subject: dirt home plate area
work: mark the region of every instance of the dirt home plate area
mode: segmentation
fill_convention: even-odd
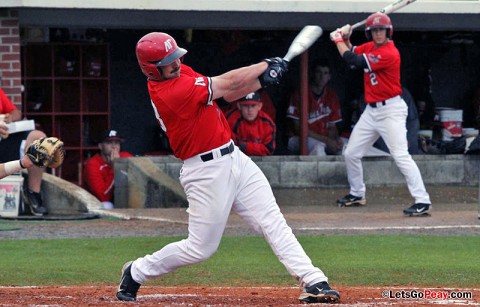
[[[116,286],[98,286],[62,287],[0,287],[0,295],[2,299],[0,306],[137,306],[293,306],[310,305],[315,306],[328,304],[302,304],[297,299],[300,291],[298,287],[158,287],[143,286],[138,294],[137,302],[121,302],[115,299]],[[480,306],[480,289],[447,289],[400,287],[389,288],[369,287],[340,287],[334,287],[341,292],[341,302],[334,306],[475,306]],[[448,298],[453,295],[461,298]],[[415,298],[404,298],[409,295]]]
[[[480,221],[478,217],[478,187],[463,187],[435,186],[428,187],[434,207],[430,217],[404,217],[402,211],[411,201],[406,187],[370,189],[367,193],[367,207],[341,208],[335,205],[335,199],[349,191],[342,189],[276,190],[275,195],[288,222],[296,234],[334,235],[339,234],[422,234],[446,236],[480,235]],[[118,301],[115,297],[117,284],[102,284],[75,286],[15,287],[0,287],[0,306],[302,306],[298,299],[301,289],[292,281],[292,287],[200,287],[196,286],[166,287],[146,284],[140,288],[137,301],[132,303]],[[171,235],[187,235],[187,215],[184,208],[166,208],[162,209],[114,209],[110,215],[126,218],[125,220],[111,219],[93,219],[84,223],[72,223],[68,221],[60,221],[53,223],[22,223],[12,231],[2,231],[2,239],[66,238],[123,236],[122,237]],[[341,293],[341,302],[335,306],[480,306],[480,284],[472,288],[425,288],[413,283],[408,285],[362,287],[342,285],[332,280],[332,286]],[[236,236],[254,234],[237,215],[232,213],[224,235]],[[15,228],[14,222],[10,227]]]

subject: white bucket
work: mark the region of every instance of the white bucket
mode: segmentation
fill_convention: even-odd
[[[450,141],[454,138],[461,137],[463,133],[462,128],[463,114],[463,110],[447,109],[441,109],[437,111],[439,112],[440,121],[442,124],[442,140],[446,141]]]
[[[466,137],[475,137],[479,135],[479,131],[478,129],[470,128],[463,128],[463,135]]]
[[[433,131],[431,130],[419,130],[418,133],[419,136],[421,136],[425,138],[432,139]]]
[[[0,216],[5,217],[15,217],[19,215],[21,207],[21,203],[22,197],[21,197],[23,185],[23,176],[19,175],[10,175],[0,180]]]

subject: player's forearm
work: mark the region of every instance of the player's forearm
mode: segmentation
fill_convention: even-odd
[[[233,101],[245,96],[249,93],[257,90],[261,88],[261,85],[258,79],[259,76],[267,69],[268,65],[266,62],[262,62],[248,66],[236,69],[228,72],[219,77],[227,81],[227,86],[225,90],[224,99],[228,101]]]
[[[0,164],[0,179],[19,172],[23,169],[29,167],[33,165],[32,163],[27,156],[23,156],[22,160],[15,160]]]
[[[322,135],[317,133],[310,130],[309,130],[307,135],[312,138],[324,143],[327,144],[328,140],[329,142],[329,137],[327,136]]]
[[[340,55],[343,57],[343,54],[351,49],[351,45],[348,41],[348,43],[350,46],[350,47],[344,42],[339,42],[335,44],[337,45],[336,46]]]

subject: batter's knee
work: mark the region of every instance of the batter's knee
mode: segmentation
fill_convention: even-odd
[[[213,243],[205,244],[197,244],[190,242],[189,243],[187,239],[187,253],[198,262],[202,262],[208,259],[215,254],[215,253],[218,249],[219,244],[211,244]]]
[[[343,154],[345,160],[357,160],[361,159],[362,155],[358,152],[356,152],[352,150],[347,146]]]

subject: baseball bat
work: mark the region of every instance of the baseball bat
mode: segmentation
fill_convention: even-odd
[[[300,31],[294,39],[289,47],[287,54],[282,58],[286,61],[289,62],[295,57],[299,55],[305,51],[322,35],[323,31],[320,26],[311,25],[307,25]]]
[[[378,11],[379,13],[383,13],[387,15],[400,9],[416,1],[417,0],[397,0]],[[367,19],[365,19],[352,25],[352,30],[364,25],[366,23]]]

